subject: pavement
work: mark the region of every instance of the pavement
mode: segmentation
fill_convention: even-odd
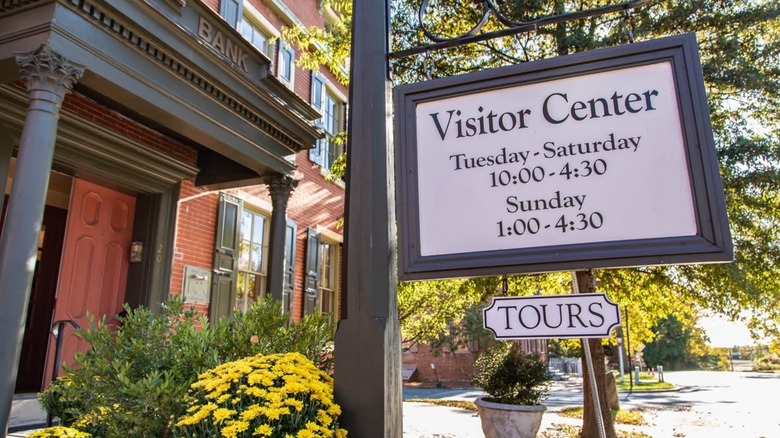
[[[403,390],[403,438],[483,438],[479,416],[473,411],[428,403],[409,401],[415,399],[434,399],[472,401],[484,394],[480,390],[471,388],[428,388],[405,386]],[[616,430],[635,433],[639,432],[652,437],[703,437],[712,438],[725,436],[711,420],[696,415],[683,407],[665,405],[661,396],[657,407],[649,406],[637,397],[630,397],[625,393],[620,393],[621,409],[644,408],[643,414],[648,424],[641,426],[616,425]],[[554,382],[551,392],[545,402],[547,408],[540,429],[540,436],[552,438],[568,436],[557,431],[564,425],[581,426],[581,420],[558,415],[565,406],[582,406],[582,384],[580,378],[564,382]],[[9,437],[25,437],[45,425],[46,413],[40,408],[35,394],[15,395],[9,423]]]

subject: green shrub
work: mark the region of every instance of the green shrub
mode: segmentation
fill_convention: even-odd
[[[87,353],[75,355],[75,367],[38,396],[44,409],[67,426],[72,425],[97,437],[168,437],[172,420],[186,414],[182,400],[199,374],[224,362],[250,355],[298,351],[321,363],[323,354],[318,351],[330,341],[334,329],[323,317],[310,317],[297,324],[289,324],[287,316],[282,315],[280,303],[269,299],[258,302],[247,313],[221,319],[211,328],[207,320],[192,310],[185,310],[180,299],[172,298],[165,305],[162,314],[155,314],[147,309],[126,309],[127,313],[116,327],[100,321],[76,333],[93,346]]]
[[[499,403],[519,405],[539,405],[549,391],[550,376],[547,367],[540,359],[538,355],[524,354],[520,349],[518,344],[501,342],[487,350],[476,359],[474,367],[475,371],[474,382],[491,396],[485,400]]]
[[[308,316],[296,323],[290,324],[288,315],[282,314],[279,302],[268,299],[259,302],[243,313],[220,319],[212,330],[221,364],[226,362],[260,354],[264,355],[285,352],[298,352],[311,359],[320,369],[329,370],[332,360],[332,338],[334,327],[328,320],[327,316],[315,315]]]
[[[298,352],[284,354],[258,355],[223,364],[200,375],[186,399],[187,415],[179,419],[172,431],[174,437],[215,437],[220,436],[229,438],[259,436],[282,437],[288,436],[309,437],[344,437],[347,433],[338,427],[339,406],[333,402],[333,379]]]
[[[769,371],[780,370],[780,356],[776,353],[770,353],[765,355],[754,360],[753,365],[753,371]]]

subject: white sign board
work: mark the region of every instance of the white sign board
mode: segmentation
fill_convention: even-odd
[[[396,88],[399,221],[401,278],[414,279],[658,264],[730,261],[733,256],[717,162],[694,37],[690,35],[585,53]]]
[[[660,63],[468,95],[419,104],[416,111],[418,155],[417,168],[419,188],[420,248],[422,256],[490,250],[690,235],[697,232],[671,63]]]
[[[609,301],[605,294],[587,294],[513,297],[494,297],[490,306],[483,309],[484,327],[492,331],[497,339],[562,338],[599,338],[608,337],[611,331],[620,324],[620,316],[617,304]]]

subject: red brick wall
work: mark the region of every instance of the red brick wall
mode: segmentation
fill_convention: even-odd
[[[402,353],[402,359],[403,365],[417,365],[417,370],[411,380],[413,381],[434,383],[437,382],[456,382],[469,383],[473,376],[473,363],[475,357],[473,353],[467,350],[459,350],[455,352],[444,351],[436,355],[429,346],[423,345],[417,345]],[[435,370],[431,368],[431,364],[435,364]]]
[[[417,365],[417,373],[413,376],[412,381],[432,383],[438,382],[461,383],[469,383],[473,377],[474,369],[473,363],[479,352],[463,349],[455,352],[443,351],[437,354],[429,346],[417,344],[403,352],[402,361],[404,366]],[[540,354],[544,363],[548,361],[547,339],[534,340],[519,340],[521,350],[527,353],[536,353]],[[431,364],[435,364],[435,371],[431,368]]]
[[[159,151],[165,155],[190,165],[196,165],[197,159],[196,151],[173,139],[163,134],[141,124],[77,92],[73,92],[66,95],[62,106],[64,110],[72,112],[97,123],[115,132],[121,137],[126,137],[140,142]]]
[[[177,214],[177,222],[170,288],[171,294],[181,294],[183,287],[184,266],[192,266],[204,269],[211,270],[213,262],[214,242],[216,227],[218,197],[216,193],[208,192],[195,187],[192,180],[184,180],[181,185],[181,191]]]
[[[202,3],[214,11],[217,12],[219,11],[219,6],[220,0],[202,0]]]

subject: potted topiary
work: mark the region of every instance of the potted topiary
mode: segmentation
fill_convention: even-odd
[[[549,391],[550,376],[547,367],[537,355],[526,354],[521,351],[518,343],[501,342],[481,354],[475,362],[475,370],[474,381],[490,396],[479,398],[475,401],[481,421],[483,432],[486,438],[512,437],[517,438],[536,437],[546,407],[540,403]]]

